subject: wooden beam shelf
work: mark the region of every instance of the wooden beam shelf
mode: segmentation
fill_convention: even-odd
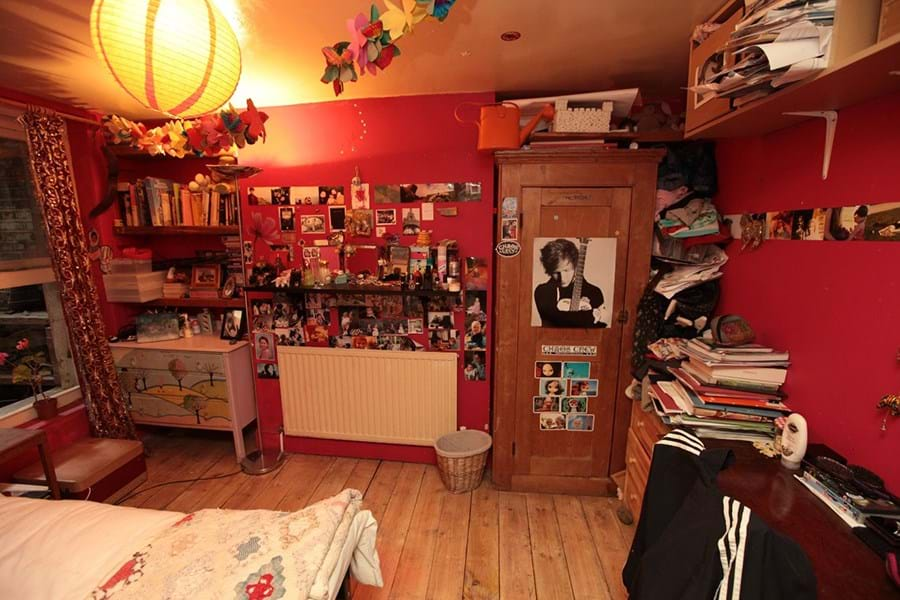
[[[754,136],[769,133],[801,122],[811,117],[785,115],[786,112],[805,111],[837,110],[900,91],[900,34],[895,34],[861,51],[808,79],[791,85],[712,120],[685,133],[686,139],[711,139]]]
[[[144,235],[167,236],[192,235],[207,235],[214,236],[239,235],[239,226],[234,226],[154,226],[134,227],[120,226],[114,228],[114,232],[118,235]]]

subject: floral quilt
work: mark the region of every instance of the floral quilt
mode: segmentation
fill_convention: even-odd
[[[117,600],[163,598],[276,600],[280,598],[327,598],[329,580],[355,515],[360,511],[361,495],[357,490],[345,490],[338,495],[297,512],[204,510],[189,514],[164,530],[137,552],[91,594],[93,600]]]

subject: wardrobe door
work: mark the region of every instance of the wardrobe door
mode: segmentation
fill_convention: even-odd
[[[515,438],[512,487],[564,490],[575,492],[603,492],[608,476],[622,330],[619,316],[625,307],[625,294],[632,187],[523,187],[522,204],[520,275],[515,301],[518,338],[516,343]],[[587,348],[587,356],[545,354],[546,346],[578,346]],[[559,363],[589,363],[589,375],[585,376],[585,364],[570,365],[570,372],[554,372],[557,366],[544,367],[542,362]]]

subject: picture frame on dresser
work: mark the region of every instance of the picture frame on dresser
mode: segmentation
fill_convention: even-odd
[[[221,339],[235,341],[241,339],[246,329],[246,321],[243,308],[235,308],[226,310],[223,314],[222,325],[220,336]]]

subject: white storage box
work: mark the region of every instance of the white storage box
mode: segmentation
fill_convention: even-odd
[[[152,260],[143,260],[124,258],[111,259],[110,268],[110,274],[148,273],[152,271]]]
[[[103,275],[104,286],[107,300],[111,302],[131,302],[142,303],[161,298],[163,286],[167,271],[152,271],[147,273],[121,274],[115,274]]]
[[[599,107],[570,108],[566,99],[558,99],[555,104],[555,114],[553,126],[553,131],[570,133],[579,132],[609,132],[611,119],[613,112],[613,101],[603,101]]]

